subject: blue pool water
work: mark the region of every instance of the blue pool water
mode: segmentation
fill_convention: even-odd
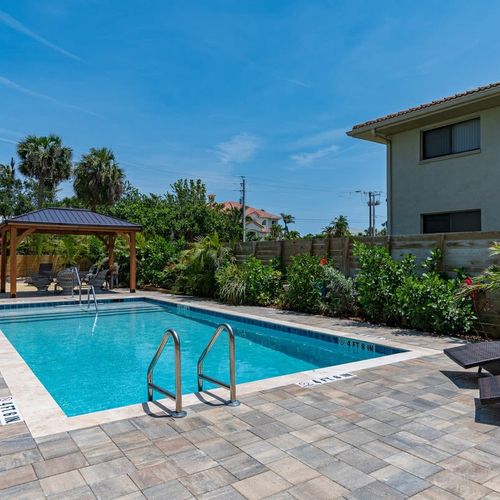
[[[275,325],[189,307],[149,300],[120,300],[100,304],[99,316],[79,309],[78,305],[65,305],[0,309],[0,328],[34,373],[66,414],[71,416],[143,402],[147,400],[146,374],[149,363],[166,329],[173,328],[178,332],[181,342],[183,394],[197,391],[196,370],[197,360],[218,325],[223,322],[229,323],[235,331],[237,384],[307,370],[377,357],[402,351],[375,344],[352,341],[315,332]],[[228,338],[224,334],[206,358],[203,372],[220,379],[228,380]],[[155,371],[155,383],[173,390],[173,345],[170,339]]]

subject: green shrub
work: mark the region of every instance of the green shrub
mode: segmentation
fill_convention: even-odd
[[[177,275],[175,286],[175,290],[182,293],[210,297],[214,297],[216,290],[216,282],[215,275],[219,269],[231,260],[231,250],[221,242],[217,233],[214,234],[197,241],[192,247],[183,252],[179,264],[174,268]]]
[[[354,282],[351,278],[344,276],[344,274],[331,266],[324,266],[324,281],[326,292],[324,299],[326,312],[333,316],[346,316],[355,314],[356,310],[356,296]]]
[[[358,257],[360,268],[355,280],[358,302],[364,314],[371,321],[393,324],[397,323],[398,315],[396,304],[396,292],[406,278],[414,275],[415,269],[414,256],[410,255],[405,256],[401,262],[393,259],[385,248],[373,246],[369,247],[356,241],[354,248],[354,255]]]
[[[239,266],[233,263],[225,264],[216,274],[216,279],[218,287],[218,296],[224,302],[235,304],[244,304],[265,306],[273,304],[277,301],[281,287],[281,272],[277,270],[272,266],[262,264],[257,258],[252,257]]]
[[[179,246],[168,240],[160,236],[155,236],[138,247],[137,257],[138,263],[138,283],[141,285],[149,285],[168,288],[173,285],[172,274],[169,267],[179,254]]]
[[[441,334],[467,333],[473,328],[476,318],[470,297],[458,294],[461,284],[458,279],[451,280],[442,278],[437,272],[424,273],[421,277],[413,276],[406,277],[396,293],[397,311],[401,326]]]
[[[322,313],[325,308],[323,302],[323,296],[325,292],[325,276],[324,267],[320,263],[320,258],[306,254],[301,254],[296,256],[292,257],[291,262],[287,268],[286,273],[287,286],[283,296],[283,306],[288,309],[302,312],[315,313]]]

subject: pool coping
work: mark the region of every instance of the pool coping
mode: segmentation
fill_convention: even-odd
[[[0,329],[0,370],[15,401],[30,431],[35,438],[148,414],[164,415],[163,411],[154,403],[137,404],[70,417],[66,416],[62,410]],[[200,304],[183,298],[182,302],[176,301],[174,296],[151,296],[144,292],[131,295],[114,296],[108,297],[104,296],[99,299],[109,303],[109,298],[120,301],[129,299],[146,299],[150,301],[186,306],[198,311],[205,311],[234,317],[243,320],[247,319],[299,330],[317,332],[323,334],[376,344],[406,351],[380,357],[274,377],[246,383],[238,384],[236,393],[240,396],[293,384],[314,378],[343,374],[409,360],[441,353],[440,350],[412,346],[384,338],[379,338],[351,332],[347,334],[338,330],[300,324],[293,322],[234,311],[228,311],[214,305]],[[198,393],[183,394],[183,405],[186,409],[203,401]],[[227,390],[211,388],[210,393],[223,398],[227,397]],[[159,404],[172,408],[172,401],[168,399],[158,399]],[[22,304],[38,304],[42,301],[23,301]],[[45,305],[56,301],[46,300]],[[71,303],[69,299],[62,303]]]

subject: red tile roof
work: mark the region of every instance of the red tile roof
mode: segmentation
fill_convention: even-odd
[[[273,214],[261,209],[257,209],[252,207],[246,206],[246,215],[249,216],[253,214],[261,218],[267,218],[277,220],[281,218],[280,216]],[[241,209],[242,207],[241,203],[234,201],[227,201],[223,202],[224,208],[228,209],[232,208]]]
[[[385,116],[352,126],[354,130],[385,121],[389,119],[394,118],[427,108],[450,101],[463,97],[471,95],[495,88],[500,87],[500,82],[497,82],[482,86],[463,92],[426,103],[398,112],[389,114]]]

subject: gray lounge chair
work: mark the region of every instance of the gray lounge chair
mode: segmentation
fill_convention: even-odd
[[[88,282],[89,284],[94,286],[94,290],[97,291],[101,290],[107,282],[107,279],[109,271],[108,269],[102,269],[96,274],[88,278]]]
[[[445,349],[444,353],[456,363],[466,369],[471,368],[478,367],[478,375],[484,369],[493,375],[500,375],[500,341],[495,341],[491,342],[486,342],[476,343]]]
[[[480,398],[481,403],[486,405],[491,404],[495,404],[500,403],[500,376],[493,376],[489,377],[484,377],[479,380]]]
[[[52,282],[53,263],[41,263],[39,266],[38,272],[34,273],[26,279],[26,283],[30,285],[35,286],[39,292],[47,292],[48,288]]]
[[[72,296],[74,294],[74,290],[77,285],[77,280],[74,268],[67,268],[58,272],[55,283],[55,292],[60,292],[62,293],[71,292]],[[58,290],[59,287],[62,290]]]

